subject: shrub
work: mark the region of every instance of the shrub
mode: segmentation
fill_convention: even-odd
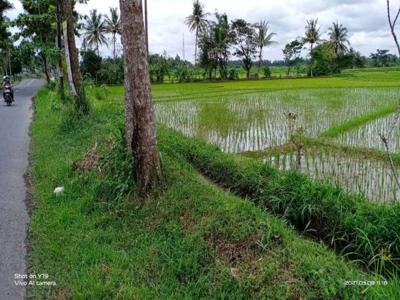
[[[267,66],[263,68],[264,79],[265,78],[271,78],[272,74],[271,69]]]
[[[231,80],[238,80],[239,78],[239,73],[237,69],[230,69],[228,72],[228,79]]]
[[[91,78],[97,81],[98,74],[102,66],[102,58],[96,54],[93,50],[86,50],[88,51],[83,51],[81,55],[82,55],[81,70],[83,74],[84,78],[85,76],[86,75],[90,75]]]

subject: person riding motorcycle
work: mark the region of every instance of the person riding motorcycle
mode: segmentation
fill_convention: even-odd
[[[13,86],[11,82],[10,77],[6,75],[6,76],[3,77],[3,81],[2,85],[3,91],[3,96],[5,99],[5,94],[4,92],[6,89],[10,89],[11,93],[12,100],[14,101],[14,93],[12,87],[13,89]]]

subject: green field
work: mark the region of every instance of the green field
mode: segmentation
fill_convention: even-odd
[[[400,95],[400,68],[383,69],[347,70],[335,77],[309,79],[269,80],[209,83],[177,84],[154,85],[153,89],[156,106],[158,122],[163,125],[177,130],[191,137],[195,137],[216,145],[226,152],[251,154],[253,151],[259,158],[268,160],[268,155],[263,154],[264,150],[275,148],[283,148],[290,143],[293,134],[299,132],[305,137],[317,140],[328,139],[330,143],[350,146],[363,152],[367,149],[375,149],[383,153],[385,149],[379,135],[390,131],[391,153],[400,150],[400,136],[398,128],[390,130],[394,121]],[[301,167],[304,172],[318,179],[329,180],[333,183],[342,185],[347,191],[366,194],[371,200],[389,202],[396,200],[400,195],[386,157],[377,162],[372,161],[364,155],[361,164],[355,163],[353,159],[341,151],[329,154],[331,148],[325,149],[320,147],[316,152],[314,146],[313,150],[305,149],[302,155],[307,167]],[[321,152],[326,157],[337,157],[330,164],[342,163],[350,171],[326,169],[326,163],[320,160]],[[111,87],[97,93],[122,100],[123,87]],[[282,155],[287,157],[288,162],[278,167],[282,169],[293,169],[295,156],[284,151]],[[359,165],[361,169],[368,167],[372,172],[361,170],[353,172],[350,167]],[[316,166],[311,168],[305,161],[315,157]]]
[[[59,285],[53,288],[37,287],[30,290],[32,299],[211,299],[399,299],[398,258],[400,254],[399,225],[400,206],[392,201],[396,191],[384,151],[364,142],[363,128],[384,128],[385,120],[395,113],[399,92],[400,70],[349,72],[340,76],[327,78],[154,85],[153,89],[158,120],[158,135],[163,167],[163,184],[145,203],[136,198],[130,158],[123,151],[120,131],[123,126],[123,87],[87,87],[92,109],[91,117],[78,119],[67,106],[60,104],[55,92],[43,89],[37,98],[34,123],[32,129],[33,148],[32,159],[33,192],[36,204],[30,224],[32,269],[49,274]],[[364,280],[383,281],[387,278],[388,286],[346,286],[345,281]],[[52,192],[55,186],[65,186],[66,193],[58,199]],[[201,140],[217,146],[203,144]],[[301,172],[286,172],[295,169]]]

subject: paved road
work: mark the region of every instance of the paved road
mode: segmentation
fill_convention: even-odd
[[[14,282],[14,274],[26,274],[26,248],[25,244],[28,215],[25,203],[26,193],[26,189],[24,175],[28,166],[28,154],[30,141],[28,133],[29,127],[32,117],[31,100],[38,90],[44,84],[42,80],[33,79],[31,80],[25,80],[15,87],[15,96],[16,102],[10,107],[5,106],[1,92],[0,111],[0,300],[5,300],[24,299],[26,296],[26,291],[24,287],[17,287]]]

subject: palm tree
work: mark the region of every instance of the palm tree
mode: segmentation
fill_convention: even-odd
[[[186,18],[186,23],[191,31],[195,31],[196,38],[195,43],[195,63],[197,62],[198,38],[200,33],[202,33],[206,30],[207,26],[207,22],[208,23],[206,18],[209,14],[204,12],[204,6],[199,0],[195,0],[193,3],[193,10],[191,15]]]
[[[335,24],[335,21],[329,29],[329,43],[333,50],[336,56],[338,56],[348,51],[348,47],[347,47],[350,43],[348,39],[348,32],[347,28],[337,22]]]
[[[263,51],[264,47],[268,47],[275,43],[277,43],[271,39],[277,34],[273,32],[270,32],[270,29],[269,22],[265,21],[266,20],[261,20],[261,21],[255,24],[256,31],[256,35],[255,37],[257,46],[259,49],[259,56],[258,69],[257,73],[259,74],[260,69],[263,57]]]
[[[311,77],[313,77],[312,62],[312,53],[314,45],[320,43],[321,39],[320,27],[318,27],[318,19],[310,19],[312,20],[307,20],[307,22],[305,36],[303,39],[304,44],[305,43],[309,43],[310,45],[311,66],[310,70],[311,72]]]
[[[90,11],[90,15],[85,17],[86,22],[83,26],[84,32],[83,34],[86,41],[87,45],[95,50],[98,55],[100,55],[99,49],[101,44],[108,45],[106,36],[107,30],[106,22],[102,14],[98,14],[96,9]]]
[[[106,31],[111,34],[112,34],[113,38],[112,37],[113,47],[113,57],[115,61],[116,59],[116,36],[121,34],[121,30],[120,17],[117,8],[110,8],[110,16],[106,16]]]

